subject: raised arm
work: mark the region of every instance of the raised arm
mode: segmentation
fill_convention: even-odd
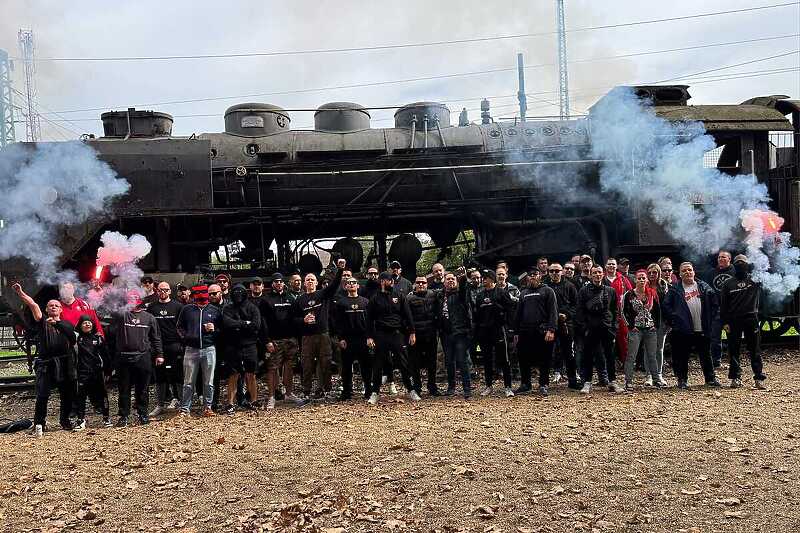
[[[19,283],[13,283],[12,288],[23,302],[30,310],[32,314],[35,321],[37,322],[41,320],[43,316],[41,309],[37,303],[33,299],[33,298],[26,294]]]

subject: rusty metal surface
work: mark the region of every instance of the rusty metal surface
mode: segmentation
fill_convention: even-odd
[[[696,106],[669,106],[653,107],[657,115],[672,121],[701,121],[708,132],[726,131],[792,131],[792,127],[783,114],[774,109],[759,105],[700,105]]]

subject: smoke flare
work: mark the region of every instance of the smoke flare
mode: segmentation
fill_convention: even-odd
[[[111,274],[116,277],[110,285],[98,285],[89,291],[87,295],[90,305],[99,310],[112,313],[127,310],[133,307],[131,295],[137,295],[141,297],[145,294],[140,283],[143,272],[137,265],[138,261],[150,253],[151,245],[144,236],[137,234],[128,237],[118,232],[106,231],[101,237],[102,246],[97,249],[97,268],[101,272],[103,267],[108,267]]]

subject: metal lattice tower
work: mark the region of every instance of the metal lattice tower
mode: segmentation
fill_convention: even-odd
[[[41,139],[41,129],[39,115],[36,110],[35,101],[36,95],[35,72],[35,52],[33,31],[21,29],[18,33],[18,40],[21,56],[23,60],[25,80],[26,100],[24,104],[23,115],[25,116],[26,130],[26,140],[33,142]]]
[[[570,113],[567,54],[564,6],[564,0],[556,0],[556,19],[558,46],[559,89],[560,119],[569,119]]]
[[[15,137],[13,97],[11,82],[11,74],[12,64],[5,50],[0,49],[0,149],[15,141]]]

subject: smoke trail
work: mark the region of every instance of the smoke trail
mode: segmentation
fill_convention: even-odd
[[[144,236],[137,234],[128,237],[118,232],[105,231],[100,239],[103,246],[98,248],[96,264],[100,267],[109,268],[111,273],[115,278],[110,285],[98,286],[89,290],[87,294],[88,301],[93,307],[106,313],[120,312],[131,308],[127,297],[132,293],[143,296],[144,292],[139,283],[144,272],[137,266],[138,261],[151,252],[151,246]]]
[[[0,232],[0,260],[16,257],[26,258],[33,266],[38,282],[57,283],[67,280],[74,281],[74,273],[59,273],[61,251],[56,244],[60,227],[84,223],[107,209],[112,199],[127,192],[130,186],[105,163],[99,160],[89,146],[79,142],[65,142],[31,145],[14,144],[0,152],[0,190],[4,195],[0,204],[0,216],[5,226]]]
[[[592,150],[594,158],[611,160],[600,167],[600,181],[603,191],[618,194],[628,205],[645,208],[670,235],[697,256],[712,254],[721,248],[742,246],[742,235],[740,215],[749,210],[768,210],[769,196],[765,185],[757,182],[755,175],[729,176],[716,169],[703,167],[703,155],[716,147],[714,139],[705,133],[702,123],[673,123],[657,116],[628,88],[616,88],[593,107],[591,112]],[[767,291],[782,295],[790,294],[799,284],[797,273],[797,249],[785,244],[779,247],[771,245],[761,247],[763,258],[751,252],[759,261],[754,266],[754,278],[763,283]],[[791,242],[785,237],[783,243]]]
[[[748,260],[753,266],[753,278],[766,287],[772,287],[771,292],[779,294],[788,294],[795,290],[800,284],[800,249],[790,246],[791,240],[791,234],[779,231],[785,221],[774,212],[755,210],[744,210],[741,214],[741,224],[747,234],[745,239]]]

